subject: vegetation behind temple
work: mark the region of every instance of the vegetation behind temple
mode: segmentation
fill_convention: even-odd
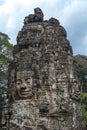
[[[12,51],[13,45],[8,41],[10,40],[8,36],[8,35],[5,34],[0,32],[0,87],[4,85],[5,81],[7,78],[7,70],[9,62],[12,60]]]
[[[87,93],[84,93],[79,96],[79,97],[81,104],[81,109],[83,117],[83,121],[86,126],[87,126]]]
[[[82,76],[86,76],[87,74],[87,56],[83,55],[78,55],[74,56],[74,57],[78,64],[80,64],[81,68]]]
[[[81,109],[83,117],[84,124],[87,126],[87,56],[81,55],[77,55],[74,57],[77,62],[80,66],[80,70],[82,78],[82,88],[83,86],[82,90],[83,88],[83,92],[79,97],[79,99],[81,103]]]
[[[12,59],[12,50],[13,46],[9,41],[10,39],[8,35],[4,33],[0,32],[0,126],[1,124],[2,110],[7,100],[7,78],[8,74],[7,76],[8,65],[9,63]]]

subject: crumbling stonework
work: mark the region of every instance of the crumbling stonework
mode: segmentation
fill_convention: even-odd
[[[75,67],[73,62],[73,58],[72,49],[68,40],[67,39],[67,34],[65,30],[60,24],[58,20],[54,18],[44,21],[43,18],[44,16],[42,11],[39,7],[34,10],[34,14],[28,15],[30,16],[25,17],[24,21],[24,25],[23,28],[19,32],[17,38],[17,45],[14,46],[13,55],[14,55],[14,59],[12,63],[10,64],[9,69],[9,79],[8,86],[10,91],[9,95],[10,111],[12,111],[12,114],[10,119],[9,120],[9,129],[12,130],[82,130],[81,113],[79,104],[77,100],[77,97],[79,93],[79,89],[80,85],[79,83],[79,79],[75,70]]]

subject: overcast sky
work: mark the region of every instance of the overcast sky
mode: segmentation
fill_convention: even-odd
[[[87,55],[87,0],[0,0],[0,32],[6,33],[11,39],[10,43],[16,44],[16,39],[19,29],[20,31],[23,25],[24,17],[30,14],[33,14],[34,12],[34,8],[39,7],[43,10],[44,15],[44,19],[47,20],[51,18],[52,17],[57,18],[60,22],[62,26],[66,29],[67,33],[67,37],[70,42],[73,49],[73,51],[74,55],[79,54],[83,55]]]

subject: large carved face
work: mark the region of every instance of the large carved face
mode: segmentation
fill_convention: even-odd
[[[17,72],[16,79],[16,86],[15,86],[17,90],[17,92],[19,96],[20,97],[24,98],[28,97],[32,97],[32,76],[30,75],[33,75],[29,73],[31,72],[25,71],[20,71],[22,72]]]

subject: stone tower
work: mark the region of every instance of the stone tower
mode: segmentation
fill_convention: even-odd
[[[79,93],[79,80],[76,70],[75,72],[75,67],[73,59],[72,49],[68,40],[67,39],[67,35],[65,29],[62,27],[57,19],[53,18],[43,21],[44,14],[40,8],[34,8],[34,14],[31,14],[24,19],[24,24],[23,28],[19,32],[17,38],[17,45],[14,46],[13,54],[14,58],[12,62],[9,66],[9,75],[8,86],[10,91],[9,94],[9,99],[10,111],[12,111],[12,114],[9,120],[9,130],[82,130],[81,114],[79,104],[77,100],[77,97]]]

